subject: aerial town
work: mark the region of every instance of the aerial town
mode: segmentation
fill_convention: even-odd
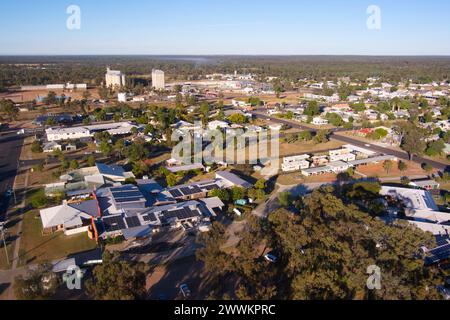
[[[0,300],[243,300],[450,300],[450,57],[259,56],[0,56],[0,280]]]

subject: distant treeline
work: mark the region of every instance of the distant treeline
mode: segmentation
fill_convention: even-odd
[[[411,79],[415,82],[422,83],[428,83],[434,80],[440,81],[449,79],[450,71],[450,57],[377,57],[355,56],[208,56],[204,57],[194,56],[49,56],[12,57],[3,56],[0,60],[0,88],[24,85],[39,85],[68,82],[85,83],[92,85],[99,85],[103,81],[106,66],[123,71],[132,78],[137,78],[150,75],[153,68],[158,68],[164,70],[169,80],[196,80],[207,74],[216,73],[232,73],[236,70],[241,73],[254,73],[261,77],[272,76],[279,77],[284,81],[291,81],[295,82],[303,78],[311,78],[319,80],[328,79],[332,80],[341,77],[348,76],[356,80],[364,80],[368,77],[381,77],[383,81],[395,83],[404,80]]]

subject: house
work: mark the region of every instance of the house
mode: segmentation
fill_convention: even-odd
[[[109,193],[108,195],[111,199],[116,209],[124,211],[136,211],[144,209],[146,205],[147,200],[137,186],[131,185],[124,185],[116,187],[109,188]]]
[[[351,150],[343,148],[344,149],[337,150],[333,150],[329,151],[329,156],[330,162],[343,161],[347,162],[356,160],[356,155],[352,153],[351,154]]]
[[[96,168],[98,172],[98,175],[100,175],[107,179],[112,181],[115,182],[125,182],[126,179],[131,178],[135,178],[134,174],[131,172],[125,172],[125,171],[121,166],[113,165],[108,165],[100,163],[96,163]]]
[[[181,172],[185,172],[198,170],[205,171],[205,167],[200,163],[196,163],[188,165],[171,166],[167,166],[166,169],[175,174]]]
[[[40,210],[40,215],[43,227],[43,234],[49,234],[62,231],[67,235],[71,235],[88,231],[90,226],[92,225],[92,221],[100,216],[100,210],[97,200],[82,201],[84,202],[71,203],[64,201],[62,205],[46,209]]]
[[[368,165],[373,164],[383,163],[387,161],[392,161],[397,162],[398,158],[394,156],[388,155],[380,155],[382,156],[378,156],[361,159],[352,161],[349,161],[348,164],[354,167],[364,166]]]
[[[210,130],[214,130],[219,129],[217,128],[224,129],[229,128],[229,124],[227,122],[221,121],[213,121],[208,123],[208,129]]]
[[[427,190],[429,191],[434,190],[439,190],[440,188],[440,184],[434,180],[417,180],[410,182],[410,184],[408,185],[415,187]]]
[[[329,121],[321,117],[314,117],[312,121],[312,124],[320,126],[327,125],[329,124]]]
[[[226,188],[239,187],[247,189],[251,188],[253,185],[246,181],[240,178],[236,175],[230,172],[224,171],[219,171],[217,172],[216,173],[216,179],[217,179],[221,180]]]
[[[328,165],[329,168],[330,166],[331,172],[338,174],[346,171],[353,166],[345,162],[341,161],[333,161],[335,162],[330,162]]]
[[[348,150],[352,153],[353,153],[358,157],[362,158],[366,158],[377,155],[375,154],[377,153],[368,149],[363,148],[352,145],[344,145],[343,148]]]
[[[283,172],[298,171],[298,170],[307,169],[310,167],[310,162],[306,160],[309,159],[311,155],[298,155],[300,156],[287,157],[283,158],[283,162],[281,167]]]
[[[65,147],[65,151],[68,152],[72,152],[77,150],[77,146],[74,144],[67,144]]]
[[[329,161],[328,156],[324,155],[320,156],[314,156],[311,158],[312,162],[312,167],[318,167],[323,166],[329,163]]]
[[[307,177],[315,175],[320,175],[330,173],[334,173],[336,174],[344,172],[351,168],[352,166],[342,161],[338,161],[334,162],[327,163],[329,164],[328,165],[319,167],[314,167],[307,169],[302,170],[302,175],[306,176]]]
[[[98,265],[103,263],[103,253],[101,248],[97,248],[97,249],[70,255],[65,259],[54,262],[52,271],[55,273],[67,273],[70,267],[77,266],[81,268],[94,267],[92,266]]]
[[[443,236],[448,237],[450,234],[450,229],[449,225],[450,221],[450,213],[440,212],[438,207],[434,201],[433,197],[430,192],[426,190],[403,188],[397,187],[383,186],[381,189],[380,194],[388,199],[398,201],[402,206],[395,211],[390,210],[392,214],[398,216],[401,211],[408,217],[407,221],[425,232],[429,232],[436,236]]]
[[[111,136],[120,135],[124,135],[131,134],[133,128],[137,128],[138,127],[128,122],[119,122],[117,123],[101,124],[86,126],[75,127],[61,128],[50,128],[46,130],[47,141],[56,141],[73,140],[89,138],[93,137],[95,133],[100,132],[108,132]]]
[[[50,153],[56,151],[62,151],[62,146],[56,142],[52,141],[53,142],[49,142],[43,145],[42,149],[44,153]]]

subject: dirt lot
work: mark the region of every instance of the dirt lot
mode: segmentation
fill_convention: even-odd
[[[378,164],[374,164],[366,166],[362,166],[356,169],[356,171],[361,173],[367,176],[383,178],[398,177],[406,176],[410,177],[424,175],[428,174],[417,164],[412,162],[405,162],[409,168],[403,172],[398,169],[398,165],[394,162],[392,168],[389,173],[383,168],[383,163]]]
[[[74,100],[82,100],[84,91],[74,91],[72,92],[68,90],[34,90],[32,91],[20,91],[4,93],[0,94],[0,99],[10,99],[16,103],[27,102],[37,99],[39,97],[43,97],[47,96],[50,91],[54,92],[59,96],[63,94],[67,97],[71,97],[73,101]],[[90,94],[92,99],[98,99],[98,94],[96,89],[89,89]]]
[[[179,289],[179,285],[183,284],[187,284],[192,292],[192,299],[196,299],[201,300],[207,298],[210,291],[211,277],[206,273],[202,262],[196,261],[195,257],[180,260],[167,266],[160,266],[156,267],[147,279],[147,289],[149,293],[149,299],[154,300],[163,299],[159,296],[164,296],[164,299],[173,300],[182,299]]]
[[[326,152],[333,149],[337,149],[341,148],[344,144],[337,141],[333,140],[326,143],[316,144],[312,141],[306,142],[297,142],[292,144],[284,143],[280,143],[280,156],[282,157],[286,156],[299,155],[309,153],[319,153]]]

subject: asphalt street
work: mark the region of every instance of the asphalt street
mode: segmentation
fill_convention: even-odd
[[[5,194],[8,188],[12,188],[14,183],[15,177],[18,171],[18,162],[20,157],[21,149],[24,141],[24,137],[16,134],[10,134],[6,136],[3,136],[0,142],[0,197],[1,201],[0,206],[0,221],[4,220],[7,207],[7,202]]]

